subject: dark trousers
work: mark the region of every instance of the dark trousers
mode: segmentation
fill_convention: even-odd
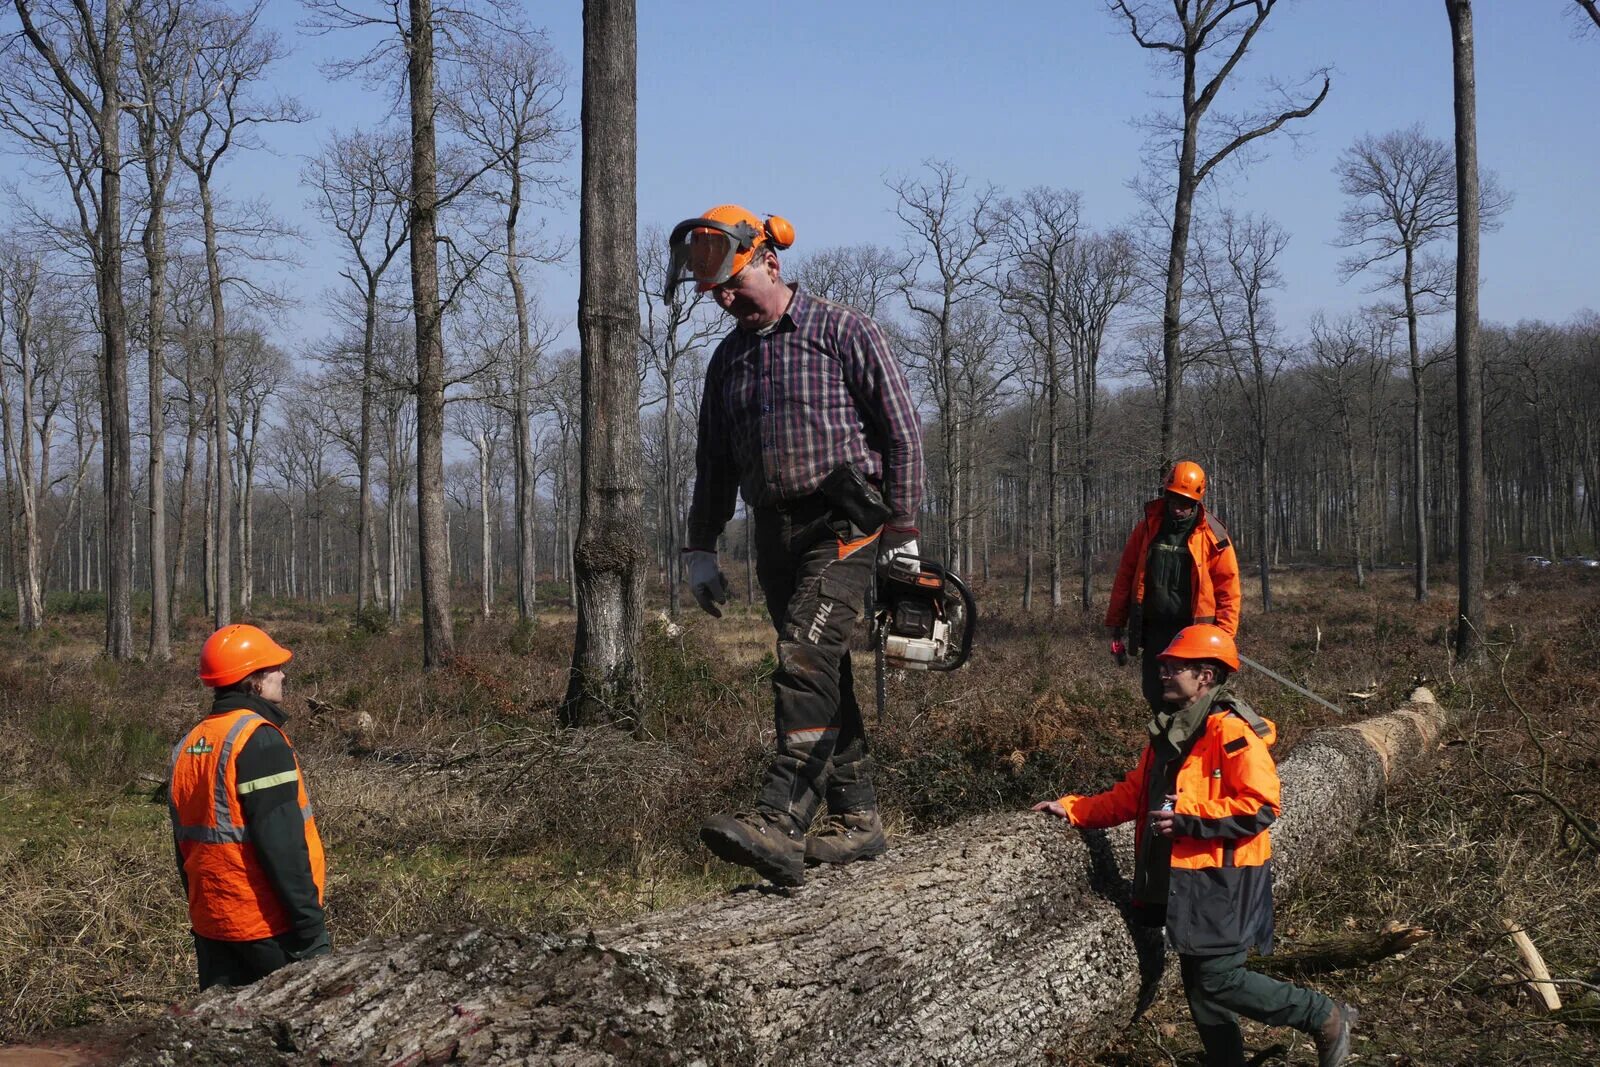
[[[775,755],[764,776],[758,807],[786,816],[803,832],[825,797],[831,812],[871,810],[876,807],[863,720],[855,693],[848,644],[861,617],[874,572],[877,537],[854,528],[846,519],[835,520],[819,496],[784,507],[756,509],[757,573],[777,635],[776,666],[772,679],[777,740]]]
[[[230,986],[248,985],[293,961],[283,942],[277,938],[238,942],[223,941],[193,934],[198,966],[199,988],[203,990],[217,985]]]
[[[1323,994],[1245,969],[1246,951],[1212,956],[1180,955],[1181,975],[1190,1010],[1205,1049],[1207,1067],[1245,1067],[1244,1044],[1237,1020],[1238,1014],[1271,1025],[1287,1026],[1307,1032],[1315,1031],[1329,1016],[1334,1003]]]
[[[1141,679],[1143,696],[1154,712],[1160,712],[1166,707],[1162,692],[1162,684],[1158,671],[1158,657],[1188,623],[1183,621],[1147,620],[1142,623],[1141,638]]]

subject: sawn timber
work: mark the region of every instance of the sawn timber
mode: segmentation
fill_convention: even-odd
[[[984,816],[899,843],[884,859],[814,874],[795,892],[750,889],[613,928],[561,936],[529,936],[490,928],[427,933],[392,942],[371,941],[277,973],[249,988],[206,994],[135,1041],[124,1063],[428,1063],[604,1065],[645,1064],[922,1065],[1043,1064],[1066,1050],[1092,1048],[1128,1022],[1141,987],[1138,954],[1119,905],[1130,860],[1131,830],[1082,834],[1038,813]],[[1437,745],[1446,714],[1424,688],[1394,713],[1312,733],[1281,762],[1285,813],[1272,830],[1279,888],[1341,848],[1386,785],[1412,772]]]

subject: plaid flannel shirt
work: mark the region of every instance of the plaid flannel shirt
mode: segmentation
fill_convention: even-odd
[[[923,461],[919,420],[905,374],[894,359],[881,328],[862,312],[808,295],[796,286],[790,306],[773,330],[765,334],[735,329],[719,344],[708,365],[699,416],[695,486],[689,515],[688,546],[711,551],[735,509],[737,491],[753,507],[771,506],[815,493],[829,472],[848,462],[881,487],[893,514],[890,525],[914,527],[923,492]]]

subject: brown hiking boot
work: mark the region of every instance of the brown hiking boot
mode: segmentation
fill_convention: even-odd
[[[845,864],[856,860],[872,858],[882,855],[888,848],[879,812],[875,810],[829,814],[820,832],[805,840],[804,859],[807,864]]]
[[[1332,1012],[1317,1031],[1313,1035],[1319,1055],[1319,1067],[1340,1067],[1351,1054],[1351,1033],[1359,1021],[1359,1013],[1355,1007],[1345,1002],[1335,1002]]]
[[[797,887],[804,882],[805,848],[801,834],[787,817],[758,811],[715,816],[702,825],[700,839],[714,855],[727,862],[751,868],[778,886]]]

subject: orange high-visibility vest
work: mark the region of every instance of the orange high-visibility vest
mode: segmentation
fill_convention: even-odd
[[[172,754],[169,805],[174,833],[183,860],[192,928],[201,936],[224,941],[253,941],[288,933],[293,926],[251,843],[239,800],[241,784],[246,791],[284,783],[270,780],[240,784],[236,777],[236,757],[257,728],[279,729],[254,711],[244,708],[207,716],[175,747]],[[313,878],[321,903],[325,877],[325,856],[296,756],[295,774]]]

